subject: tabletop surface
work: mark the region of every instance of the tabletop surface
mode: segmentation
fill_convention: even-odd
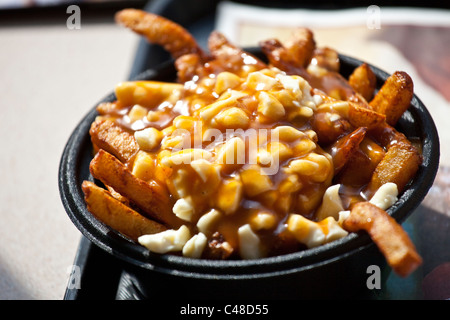
[[[58,300],[63,298],[68,278],[80,240],[80,233],[67,216],[61,203],[58,188],[58,167],[63,148],[72,131],[85,114],[119,82],[128,79],[140,38],[114,23],[112,11],[105,11],[98,15],[86,15],[81,11],[81,29],[71,29],[66,22],[70,15],[64,10],[57,10],[48,15],[17,15],[15,19],[0,17],[0,82],[0,134],[3,138],[1,142],[0,173],[1,182],[0,205],[2,223],[0,225],[0,299],[47,299]],[[410,233],[424,259],[424,265],[407,280],[391,279],[392,290],[386,298],[420,298],[422,293],[416,293],[432,282],[430,274],[444,268],[449,276],[450,246],[450,196],[450,159],[449,155],[450,119],[447,115],[450,107],[450,58],[447,53],[450,49],[450,12],[446,10],[422,10],[421,19],[417,20],[418,11],[403,8],[402,19],[393,20],[388,9],[381,8],[380,28],[368,21],[367,7],[359,11],[323,12],[320,16],[307,11],[298,10],[296,19],[285,11],[226,6],[218,7],[216,28],[224,32],[231,41],[241,46],[254,45],[260,39],[275,37],[282,39],[294,26],[309,26],[314,32],[318,45],[332,47],[343,53],[369,62],[390,73],[400,69],[408,72],[414,80],[415,92],[428,108],[434,119],[440,135],[441,147],[440,169],[433,186],[422,204],[404,224],[405,229]]]

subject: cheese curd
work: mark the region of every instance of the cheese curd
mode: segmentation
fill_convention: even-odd
[[[398,189],[396,184],[394,183],[386,183],[380,187],[375,193],[370,200],[371,203],[375,205],[384,210],[388,209],[390,207],[398,200],[397,195],[398,197]]]
[[[191,232],[187,226],[183,225],[179,229],[175,230],[172,229],[163,231],[159,233],[140,236],[138,239],[138,242],[149,250],[156,253],[165,253],[173,251],[181,251],[185,245],[191,237]]]

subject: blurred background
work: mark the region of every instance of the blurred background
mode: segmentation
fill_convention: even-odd
[[[148,44],[130,31],[116,25],[114,21],[115,12],[125,7],[142,8],[168,17],[186,27],[204,47],[207,37],[214,28],[221,31],[238,46],[255,46],[259,40],[275,37],[282,39],[288,36],[290,29],[300,26],[312,28],[319,46],[332,47],[343,53],[369,62],[390,73],[399,70],[407,71],[414,80],[416,93],[428,107],[435,120],[441,139],[441,166],[434,185],[423,203],[404,224],[424,258],[424,265],[408,280],[390,277],[387,289],[377,297],[388,299],[435,299],[450,298],[450,238],[449,181],[450,97],[450,14],[448,6],[437,1],[412,2],[408,1],[379,1],[376,5],[363,1],[344,1],[338,6],[328,1],[246,1],[177,0],[131,1],[95,0],[90,1],[24,0],[0,0],[0,151],[0,299],[60,300],[66,298],[67,281],[80,250],[81,234],[68,218],[60,199],[58,187],[58,170],[60,158],[66,142],[76,125],[95,104],[110,92],[118,82],[129,79],[140,72],[169,58],[165,52]]]

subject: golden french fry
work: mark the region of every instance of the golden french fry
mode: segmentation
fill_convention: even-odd
[[[349,83],[354,90],[358,93],[362,95],[362,96],[366,101],[370,101],[373,98],[376,87],[376,77],[373,71],[368,64],[364,63],[357,67],[352,73],[349,77]]]
[[[211,66],[216,66],[229,71],[233,71],[237,73],[242,70],[242,66],[246,66],[247,68],[251,68],[256,71],[265,68],[267,65],[255,56],[230,43],[226,37],[221,33],[217,31],[213,31],[208,38],[208,46],[210,53],[215,60],[207,62]]]
[[[103,150],[99,151],[90,163],[90,169],[92,176],[107,185],[111,187],[116,191],[128,199],[135,205],[141,209],[148,217],[168,225],[178,225],[179,222],[175,215],[172,214],[171,207],[171,202],[167,190],[155,182],[149,183],[134,176],[128,168],[116,158],[112,155]]]
[[[346,165],[353,155],[358,149],[361,142],[364,138],[366,134],[367,129],[363,127],[357,129],[343,137],[339,139],[332,145],[330,149],[330,153],[333,159],[334,169],[334,175],[338,174],[341,169]]]
[[[178,82],[183,83],[192,79],[195,75],[202,77],[206,75],[203,66],[203,62],[198,54],[193,53],[191,54],[186,54],[176,59],[174,63],[177,73]]]
[[[385,156],[385,152],[383,148],[376,143],[369,137],[366,135],[359,145],[359,148],[353,153],[343,169],[338,174],[336,178],[336,182],[344,185],[357,187],[361,187],[367,184],[370,180],[375,169],[378,164]]]
[[[122,25],[145,37],[150,43],[154,43],[160,45],[172,55],[175,59],[185,54],[194,53],[201,55],[202,57],[206,57],[206,55],[198,44],[193,36],[184,28],[180,25],[161,16],[137,9],[123,9],[116,14],[115,19],[117,23]]]
[[[422,161],[422,158],[416,148],[409,143],[399,142],[394,144],[389,148],[384,157],[377,166],[367,188],[369,192],[373,193],[374,192],[385,183],[390,182],[397,184],[399,192],[402,192],[407,184],[415,175]]]
[[[381,146],[387,150],[394,144],[398,142],[402,142],[406,144],[410,143],[406,136],[402,133],[396,130],[396,129],[385,122],[385,123],[373,127],[369,130],[369,134],[372,138],[375,141]]]
[[[328,145],[352,130],[352,127],[348,119],[340,117],[334,120],[329,119],[328,111],[317,110],[315,116],[311,122],[313,130],[316,132],[318,139],[319,144],[324,145]]]
[[[118,158],[121,162],[126,163],[130,161],[135,155],[139,149],[139,147],[133,135],[121,127],[112,120],[104,119],[100,117],[93,122],[90,128],[90,134],[92,143],[99,149],[103,149]]]
[[[88,210],[99,220],[110,227],[135,241],[141,235],[157,233],[166,230],[166,227],[158,223],[143,216],[115,198],[106,190],[89,181],[84,181],[82,185],[82,189],[84,193]]]
[[[397,71],[389,77],[369,104],[376,111],[385,115],[386,115],[386,122],[390,125],[395,125],[400,117],[409,107],[413,94],[413,82],[409,75],[405,72]]]
[[[354,104],[362,107],[367,109],[371,109],[371,108],[366,100],[350,86],[347,79],[337,72],[327,70],[323,71],[317,73],[319,74],[309,72],[309,76],[308,80],[312,87],[319,89],[323,91],[328,95],[333,98],[337,100],[348,101]]]
[[[299,66],[297,62],[294,61],[287,50],[279,40],[275,39],[260,41],[259,45],[263,53],[267,56],[268,60],[271,65],[284,71],[288,74],[293,75],[299,75],[308,81],[310,77],[306,70],[303,66]]]
[[[388,263],[398,275],[405,277],[412,273],[416,268],[422,264],[422,259],[416,250],[408,235],[398,223],[387,213],[383,210],[369,202],[360,202],[353,205],[349,216],[344,220],[343,225],[346,230],[350,232],[356,232],[362,230],[366,231],[385,257]]]
[[[327,47],[321,47],[315,49],[313,54],[313,58],[316,64],[320,67],[333,72],[339,72],[340,66],[340,61],[339,56],[337,51],[331,48]]]
[[[366,108],[359,105],[355,103],[349,101],[349,105],[348,118],[349,122],[355,127],[365,127],[370,129],[383,125],[386,119],[386,116],[382,114]]]
[[[288,54],[294,62],[295,61],[297,66],[302,67],[306,67],[310,62],[313,56],[316,45],[313,34],[311,30],[307,28],[298,28],[293,31],[292,36],[283,44],[286,48]]]
[[[125,205],[130,207],[130,200],[123,196],[112,188],[111,186],[105,185],[106,190],[108,191],[111,196]]]

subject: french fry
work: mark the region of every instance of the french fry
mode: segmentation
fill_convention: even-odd
[[[363,97],[367,101],[371,101],[372,97],[373,98],[376,87],[376,77],[373,71],[368,64],[364,63],[357,67],[352,73],[349,77],[349,83],[352,88]]]
[[[399,192],[402,192],[407,184],[415,175],[422,161],[422,158],[416,148],[409,143],[401,142],[397,142],[390,147],[386,153],[385,157],[380,162],[375,169],[374,173],[368,185],[367,190],[372,193],[374,192],[385,183],[390,182],[397,184]]]
[[[369,104],[374,110],[385,115],[386,115],[386,122],[390,125],[394,126],[402,115],[409,107],[413,94],[413,82],[409,75],[405,72],[397,71],[388,78],[373,99]]]
[[[226,37],[221,33],[217,31],[212,31],[208,39],[208,48],[214,60],[207,63],[212,67],[217,66],[221,69],[224,69],[230,71],[239,72],[244,65],[256,71],[268,66],[261,60],[255,56],[230,43]]]
[[[115,19],[117,23],[122,25],[145,37],[150,43],[154,43],[160,45],[172,55],[175,59],[185,54],[194,53],[198,54],[206,59],[206,55],[198,44],[193,36],[183,27],[163,17],[144,11],[136,9],[123,9],[116,14]]]
[[[375,141],[381,146],[387,150],[394,144],[400,142],[407,144],[411,143],[410,142],[405,135],[394,128],[385,122],[377,126],[372,127],[369,131],[369,134],[372,138]]]
[[[355,127],[365,127],[371,129],[379,126],[383,124],[386,120],[386,116],[382,114],[369,109],[364,107],[360,105],[349,101],[349,107],[348,118],[350,123]]]
[[[134,204],[138,207],[150,218],[168,225],[177,225],[179,222],[176,217],[172,214],[171,209],[169,195],[165,189],[155,182],[149,183],[134,176],[128,168],[116,158],[112,155],[103,150],[99,151],[90,163],[90,170],[93,177],[99,180],[130,200]]]
[[[303,66],[299,66],[292,58],[287,50],[279,40],[275,39],[260,41],[259,45],[264,54],[267,56],[268,60],[271,65],[284,71],[288,74],[293,75],[299,75],[308,81],[311,77]]]
[[[403,229],[388,213],[369,202],[360,202],[353,205],[351,209],[350,214],[343,222],[343,228],[350,232],[356,232],[364,230],[369,234],[371,238],[385,257],[388,263],[397,274],[403,277],[410,275],[416,268],[422,264],[422,259],[416,250],[408,235]]]
[[[119,201],[125,205],[129,207],[130,207],[130,203],[129,199],[126,198],[116,191],[110,186],[106,185],[106,189],[112,197]]]
[[[345,118],[338,118],[332,121],[328,117],[327,112],[318,111],[313,119],[312,118],[311,124],[313,129],[316,133],[318,138],[318,142],[322,145],[328,145],[347,133],[351,132],[352,127],[349,121]]]
[[[191,54],[186,54],[176,59],[174,63],[175,67],[177,71],[177,76],[179,83],[183,83],[190,80],[195,76],[203,77],[205,74],[201,57],[197,54],[193,53]]]
[[[339,72],[340,66],[340,61],[339,56],[337,51],[331,48],[327,47],[318,47],[314,49],[313,58],[316,64],[320,67],[333,72]]]
[[[363,127],[361,127],[343,137],[339,139],[332,145],[330,149],[330,153],[333,159],[334,169],[334,175],[338,174],[341,169],[346,165],[351,158],[354,153],[358,150],[360,144],[366,135],[367,129]]]
[[[98,148],[106,151],[118,158],[121,162],[126,163],[132,159],[138,151],[139,147],[133,135],[118,125],[113,121],[108,119],[104,119],[100,117],[93,122],[90,128],[90,134],[92,143]]]
[[[108,226],[135,241],[141,235],[157,233],[166,230],[166,227],[158,223],[143,216],[115,198],[106,190],[89,181],[84,181],[82,185],[82,189],[84,193],[88,210],[99,220]]]
[[[317,88],[324,91],[328,95],[333,98],[337,100],[347,101],[366,109],[372,109],[367,101],[349,85],[348,80],[338,73],[338,72],[323,70],[317,73],[309,72],[308,80],[314,88]]]
[[[344,168],[342,168],[335,179],[336,183],[338,183],[359,188],[367,184],[370,180],[377,165],[384,158],[385,154],[384,149],[374,142],[371,138],[366,135],[359,145],[359,149],[352,153]]]
[[[297,66],[302,67],[306,67],[310,63],[313,56],[316,45],[313,34],[311,30],[307,28],[298,28],[293,31],[292,36],[283,44],[286,48],[288,54],[294,62],[295,61]]]

